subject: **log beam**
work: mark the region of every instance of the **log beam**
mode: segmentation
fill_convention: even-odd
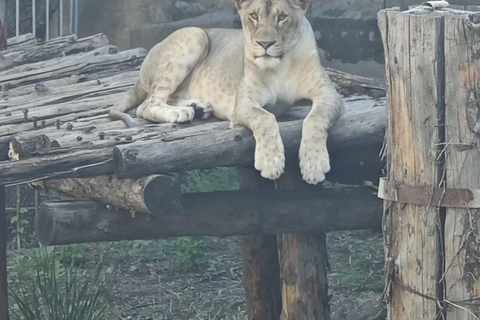
[[[255,235],[302,232],[326,232],[340,230],[379,229],[381,221],[381,202],[370,188],[362,187],[342,187],[333,189],[320,189],[312,192],[280,191],[269,192],[235,191],[191,194],[183,194],[183,215],[173,215],[154,216],[147,214],[136,214],[134,218],[128,211],[107,209],[105,205],[92,201],[52,202],[42,204],[36,220],[36,232],[40,242],[45,245],[124,240],[166,238],[184,236],[215,236],[219,237],[245,235]]]
[[[65,154],[61,149],[53,150],[51,155],[12,162],[0,162],[0,184],[14,184],[49,177],[85,177],[115,173],[121,178],[137,178],[152,174],[163,174],[188,170],[209,168],[219,166],[228,166],[249,167],[253,166],[254,142],[251,132],[243,127],[229,129],[228,123],[223,121],[191,127],[167,133],[161,138],[118,145],[114,150],[112,163],[112,148],[70,150]],[[343,183],[354,184],[367,180],[376,180],[380,174],[384,164],[378,156],[383,143],[385,128],[385,107],[381,102],[375,108],[370,104],[353,108],[337,120],[331,129],[328,140],[332,166],[331,177]],[[298,149],[301,137],[302,119],[278,123],[285,146],[286,154],[294,160],[290,163],[298,165]],[[304,113],[304,109],[298,111]],[[299,117],[293,113],[293,117]]]
[[[164,175],[152,175],[138,179],[119,179],[112,176],[101,176],[93,178],[81,178],[77,179],[73,178],[50,180],[40,182],[32,183],[34,186],[46,189],[54,189],[78,199],[93,199],[105,204],[109,204],[116,207],[129,211],[134,211],[153,214],[153,215],[178,214],[182,214],[182,191],[180,185],[173,177]]]

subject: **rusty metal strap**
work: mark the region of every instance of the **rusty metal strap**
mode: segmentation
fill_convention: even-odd
[[[457,208],[480,208],[480,189],[451,189],[435,188],[431,186],[412,186],[390,181],[385,178],[380,178],[378,193],[378,197],[384,200],[409,204],[438,207]]]

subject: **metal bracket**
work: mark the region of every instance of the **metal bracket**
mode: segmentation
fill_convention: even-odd
[[[415,186],[407,185],[396,182],[389,181],[385,178],[380,178],[379,186],[378,197],[384,200],[409,204],[437,207],[458,208],[470,208],[475,209],[480,208],[480,189],[459,189],[437,188],[430,186]]]

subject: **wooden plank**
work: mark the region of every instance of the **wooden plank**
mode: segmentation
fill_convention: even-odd
[[[280,277],[280,270],[278,252],[277,239],[277,235],[250,235],[243,236],[241,241],[242,251],[243,282],[246,300],[248,316],[249,320],[263,319],[268,320],[280,320],[281,306]],[[263,191],[274,190],[274,186],[273,182],[262,178],[257,170],[242,168],[237,170],[240,188],[255,191]]]
[[[387,172],[389,180],[417,186],[428,185],[438,185],[437,148],[441,138],[439,130],[440,125],[436,107],[442,98],[437,89],[439,78],[437,71],[442,60],[437,51],[440,45],[437,40],[438,33],[441,29],[442,17],[425,15],[414,15],[392,11],[381,11],[378,16],[385,52],[388,114],[387,121]],[[388,269],[392,272],[387,274],[388,313],[388,320],[430,320],[436,318],[439,272],[441,277],[441,264],[437,241],[439,222],[439,210],[434,207],[393,204],[386,203],[384,216],[385,252]]]
[[[36,223],[37,236],[43,245],[54,245],[88,242],[178,237],[183,236],[213,236],[220,237],[246,235],[261,235],[282,233],[325,232],[340,230],[375,229],[380,228],[382,203],[369,188],[345,186],[337,189],[319,189],[314,192],[283,191],[267,192],[237,191],[183,194],[183,215],[163,215],[154,217],[148,214],[137,214],[133,217],[129,211],[107,209],[105,205],[92,201],[51,202],[42,204]]]
[[[480,35],[478,31],[479,13],[468,16],[464,14],[445,18],[445,58],[446,92],[445,96],[446,114],[446,149],[446,160],[445,171],[447,188],[462,188],[476,189],[480,187],[480,172],[479,168],[480,158],[479,138],[480,128],[480,61],[477,56],[480,51]],[[447,320],[470,320],[480,318],[480,302],[478,298],[480,291],[480,242],[478,236],[480,232],[480,228],[477,222],[480,216],[480,210],[471,208],[450,208],[446,210],[445,231],[445,286],[446,290],[445,299],[447,310]]]

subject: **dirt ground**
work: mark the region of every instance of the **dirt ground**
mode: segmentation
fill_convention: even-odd
[[[114,301],[116,310],[122,319],[154,320],[161,319],[241,319],[245,308],[241,269],[240,242],[238,238],[209,239],[204,258],[189,271],[181,270],[178,266],[178,254],[170,250],[157,262],[153,261],[135,264],[127,261],[122,267],[117,278]],[[331,308],[333,319],[352,320],[367,319],[365,312],[372,316],[376,313],[375,305],[380,296],[382,288],[382,273],[383,263],[381,241],[381,234],[364,231],[355,233],[338,233],[329,235],[330,271],[329,275],[330,291],[332,295]],[[361,305],[366,303],[370,305],[367,310],[362,310]]]

